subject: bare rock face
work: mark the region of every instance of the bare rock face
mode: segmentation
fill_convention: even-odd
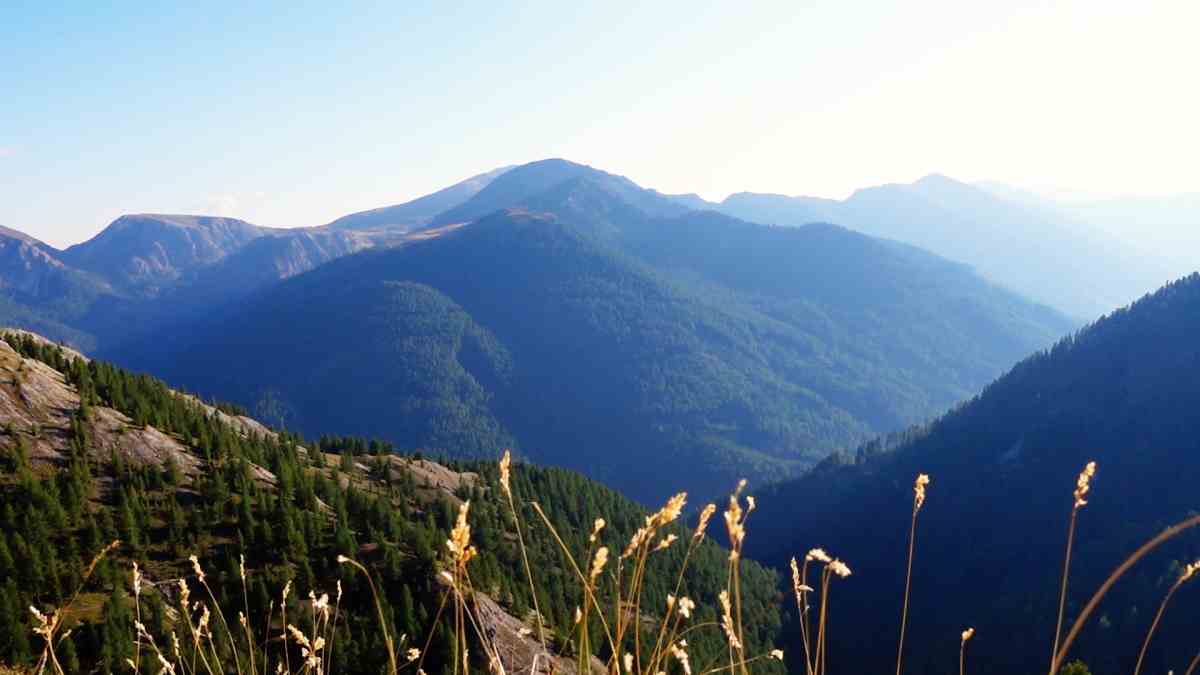
[[[80,408],[80,395],[61,373],[38,360],[21,357],[7,342],[0,340],[0,442],[9,445],[24,441],[31,461],[47,465],[60,465],[69,457],[72,419]],[[92,406],[84,423],[91,440],[91,449],[102,460],[115,453],[131,463],[164,467],[172,461],[181,473],[191,478],[202,470],[197,455],[184,439],[163,432],[150,425],[140,426],[122,412],[105,406]],[[208,415],[216,417],[243,435],[270,437],[275,433],[254,419],[228,414],[185,394],[177,394],[192,401]],[[274,484],[276,477],[264,468],[255,466],[251,468],[260,483]],[[26,336],[48,343],[45,339],[26,331],[0,328],[0,337],[11,334]],[[69,348],[61,347],[68,358],[87,360],[85,356]]]

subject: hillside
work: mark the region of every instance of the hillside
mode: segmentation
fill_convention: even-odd
[[[12,323],[39,330],[55,338],[90,347],[94,344],[89,335],[67,324],[78,320],[99,295],[112,291],[107,283],[93,275],[69,267],[59,257],[60,253],[51,247],[23,233],[6,228],[0,228],[0,316]]]
[[[387,444],[329,435],[312,444],[267,428],[228,406],[213,407],[166,388],[161,382],[85,358],[26,333],[6,332],[0,351],[0,662],[27,666],[40,644],[31,632],[29,606],[46,611],[63,606],[81,583],[84,590],[65,617],[71,635],[57,646],[68,673],[117,670],[132,653],[134,608],[129,568],[135,560],[143,573],[139,617],[165,643],[169,630],[180,631],[178,579],[200,590],[187,557],[196,553],[229,624],[236,626],[238,610],[264,619],[288,583],[293,585],[286,612],[306,631],[307,591],[342,591],[333,672],[376,673],[386,663],[374,606],[365,581],[336,563],[336,555],[352,556],[368,566],[383,592],[391,636],[408,635],[398,648],[422,647],[425,668],[441,673],[453,649],[448,619],[437,620],[444,590],[437,579],[448,563],[444,545],[459,508],[470,499],[471,538],[480,553],[472,563],[473,609],[490,638],[503,646],[501,658],[509,673],[528,667],[538,647],[530,629],[537,624],[495,462],[436,463],[422,457],[394,455]],[[570,656],[573,613],[581,594],[555,542],[526,504],[537,501],[576,556],[583,557],[596,516],[608,519],[599,540],[618,551],[645,519],[645,511],[617,494],[568,471],[514,465],[510,482],[520,510],[540,607],[554,652]],[[713,623],[715,598],[724,583],[728,552],[706,541],[695,549],[681,588],[697,601],[696,622],[710,625],[688,635],[689,651],[699,665],[725,657],[724,637]],[[765,654],[778,630],[775,574],[747,561],[741,583],[749,650]],[[645,571],[645,631],[657,630],[667,593],[672,592],[685,554],[682,543],[653,555]],[[123,543],[103,561],[87,584],[81,578],[91,557],[115,537]],[[575,673],[574,658],[553,659],[556,672]],[[472,639],[473,670],[487,665]],[[241,554],[249,583],[243,598],[239,576]],[[691,535],[679,525],[663,527],[688,541]]]
[[[121,217],[89,241],[69,247],[61,253],[61,260],[78,269],[88,271],[109,279],[118,287],[129,292],[151,296],[193,269],[219,260],[266,233],[263,229],[236,219],[199,216],[142,214]]]
[[[118,219],[93,239],[59,252],[12,229],[0,233],[0,319],[7,324],[34,330],[86,349],[119,345],[155,329],[177,329],[286,278],[315,268],[326,262],[372,246],[395,243],[387,233],[366,233],[325,228],[282,230],[259,228],[237,220],[194,216],[126,216]]]
[[[713,495],[743,475],[763,478],[809,466],[831,451],[932,416],[975,390],[1007,365],[1066,331],[1067,321],[982,283],[959,265],[835,228],[789,230],[750,225],[719,216],[659,221],[576,177],[551,189],[537,205],[594,217],[583,227],[516,211],[494,215],[433,240],[347,257],[272,288],[230,315],[171,340],[151,340],[113,357],[187,387],[254,408],[262,402],[284,410],[288,424],[307,433],[321,431],[383,437],[399,445],[473,457],[510,442],[534,460],[574,468],[648,503],[672,490],[660,477],[673,474],[691,490]],[[767,249],[773,250],[747,278],[730,273]],[[492,184],[521,174],[514,168]]]
[[[717,208],[724,213],[752,221],[786,225],[800,225],[817,221],[833,222],[876,237],[901,241],[974,267],[982,275],[1024,295],[1054,307],[1073,317],[1090,318],[1112,310],[1159,286],[1176,269],[1157,258],[1150,258],[1062,212],[1002,197],[989,191],[936,174],[909,184],[890,184],[860,189],[843,201],[747,193],[732,195]]]
[[[933,476],[927,503],[921,514],[909,631],[912,648],[907,658],[915,672],[949,672],[955,665],[954,637],[965,625],[977,626],[980,636],[971,645],[974,673],[1037,672],[1045,667],[1052,638],[1065,531],[1076,473],[1091,459],[1099,466],[1086,507],[1080,513],[1068,616],[1072,618],[1108,572],[1150,535],[1200,509],[1194,485],[1200,478],[1200,347],[1194,338],[1200,329],[1200,276],[1194,275],[1174,283],[1024,361],[969,402],[930,425],[830,461],[806,477],[778,485],[765,496],[750,552],[777,565],[816,546],[826,546],[855,566],[855,580],[838,591],[837,620],[857,627],[832,638],[830,658],[856,672],[878,672],[892,667],[902,590],[913,476],[922,471]],[[1098,672],[1129,672],[1155,607],[1184,564],[1200,555],[1200,538],[1189,534],[1141,562],[1102,605],[1074,650]],[[1151,646],[1144,672],[1182,672],[1195,652],[1194,628],[1185,616],[1195,608],[1195,589],[1183,589]]]

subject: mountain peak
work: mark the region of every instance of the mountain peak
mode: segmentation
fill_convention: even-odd
[[[924,176],[913,183],[914,186],[955,186],[970,187],[968,184],[950,177],[944,174],[934,172]]]
[[[477,194],[497,178],[515,167],[508,165],[477,175],[435,192],[401,204],[354,213],[330,222],[326,227],[333,229],[376,230],[388,230],[409,231],[428,225],[435,216],[461,204]]]

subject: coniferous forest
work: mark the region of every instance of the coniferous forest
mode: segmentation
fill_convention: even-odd
[[[556,654],[571,656],[581,643],[572,630],[581,592],[557,544],[529,506],[536,501],[574,556],[583,555],[597,517],[608,523],[599,536],[617,550],[640,526],[645,510],[608,489],[569,471],[518,464],[512,471],[511,488],[523,512],[528,561],[538,578],[532,595],[513,536],[515,526],[498,496],[496,462],[435,461],[376,441],[328,436],[310,442],[245,421],[235,406],[212,407],[171,390],[157,380],[74,355],[29,334],[8,333],[4,352],[5,400],[32,401],[23,413],[37,415],[40,381],[61,377],[79,399],[63,429],[10,422],[4,430],[0,524],[0,662],[31,666],[43,648],[30,607],[47,611],[69,605],[57,651],[65,673],[123,672],[135,649],[135,620],[161,639],[180,629],[176,580],[196,577],[188,556],[196,555],[228,624],[237,625],[239,613],[262,618],[286,604],[288,616],[306,617],[307,593],[343,593],[330,671],[373,673],[387,667],[385,635],[406,636],[406,649],[429,644],[421,666],[428,673],[451,671],[454,637],[451,624],[439,620],[446,539],[464,502],[470,501],[470,522],[479,556],[470,564],[474,587],[519,624],[535,625],[533,607],[537,606]],[[747,648],[765,654],[776,639],[780,623],[775,573],[749,562],[743,566],[740,586]],[[680,588],[697,601],[696,623],[714,625],[715,597],[725,582],[727,552],[708,541],[697,547]],[[647,608],[664,607],[685,553],[682,543],[656,552],[643,571]],[[151,427],[175,440],[183,451],[144,458],[110,435],[105,423],[121,414],[123,435]],[[690,657],[700,664],[724,657],[724,637],[717,628],[689,635]],[[380,631],[367,582],[337,562],[339,555],[362,561],[379,590],[387,631]],[[132,564],[139,564],[143,590],[134,604]],[[683,542],[693,535],[681,521],[669,530]],[[85,579],[89,561],[117,541]],[[590,644],[602,644],[596,623]],[[648,608],[645,622],[662,613]],[[281,626],[257,626],[267,634]]]

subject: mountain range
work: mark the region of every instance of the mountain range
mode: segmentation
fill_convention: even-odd
[[[689,465],[688,486],[713,493],[743,476],[771,477],[799,472],[831,452],[930,418],[973,393],[1017,360],[1070,331],[1074,321],[977,276],[970,268],[904,244],[824,223],[791,228],[759,225],[711,210],[695,195],[666,195],[602,170],[556,158],[488,172],[405,204],[353,214],[318,228],[277,230],[227,218],[154,215],[123,216],[91,240],[62,251],[14,235],[17,263],[0,271],[10,285],[6,322],[37,330],[204,394],[232,400],[309,433],[361,434],[456,456],[479,456],[509,445],[538,460],[573,467],[644,500],[657,499],[670,489],[643,472],[627,471],[634,457],[656,468]]]
[[[1143,539],[1197,508],[1190,487],[1200,476],[1196,425],[1200,275],[1185,277],[1076,331],[1080,317],[1098,315],[1161,283],[1162,261],[1144,261],[1056,206],[937,176],[859,191],[844,201],[739,193],[718,204],[644,188],[625,177],[560,159],[489,171],[412,202],[346,216],[321,227],[278,231],[227,218],[142,214],[121,217],[93,239],[60,251],[14,230],[0,230],[0,322],[29,328],[201,395],[233,401],[219,409],[183,407],[163,383],[93,362],[70,363],[59,350],[23,334],[11,334],[0,352],[10,378],[5,462],[18,474],[32,448],[69,469],[54,489],[75,497],[76,454],[137,489],[103,498],[135,538],[138,522],[173,524],[176,511],[150,514],[169,468],[128,470],[123,455],[166,448],[191,470],[205,461],[220,469],[192,484],[204,509],[170,540],[196,545],[210,526],[255,543],[265,559],[310,580],[331,570],[305,568],[304,528],[318,531],[321,550],[355,551],[356,536],[415,541],[415,550],[385,551],[382,563],[398,579],[426,559],[431,533],[452,519],[405,492],[400,520],[338,489],[378,474],[392,482],[391,462],[449,457],[437,472],[490,474],[489,463],[456,463],[510,447],[523,459],[574,469],[646,504],[682,489],[716,495],[745,477],[762,486],[746,552],[778,569],[813,547],[824,546],[854,567],[854,575],[836,588],[829,653],[839,671],[876,672],[892,667],[914,476],[933,475],[917,541],[908,662],[914,672],[953,672],[961,628],[976,625],[971,671],[988,674],[1042,669],[1050,647],[1064,534],[1077,472],[1089,460],[1101,467],[1081,517],[1067,616],[1073,616],[1103,576]],[[1104,604],[1076,647],[1099,672],[1127,670],[1154,603],[1200,549],[1183,539],[1146,559]],[[636,507],[565,471],[528,479],[546,499],[575,504],[568,518],[581,542],[597,500],[638,521]],[[233,415],[255,431],[232,431],[225,417],[246,409],[273,426],[322,437],[319,448],[350,455],[325,481],[326,461],[300,460],[292,437]],[[1190,626],[1171,614],[1149,654],[1148,673],[1186,664]],[[516,557],[482,563],[517,615],[527,609],[506,568]],[[764,644],[775,634],[768,573],[753,584]],[[330,532],[275,503],[316,511],[318,488],[340,522]],[[257,491],[255,464],[295,495],[278,501]],[[7,586],[0,597],[0,620],[29,599]],[[555,623],[570,626],[569,594],[556,587]],[[30,491],[20,502],[27,522],[45,499]],[[485,533],[505,537],[493,504]],[[36,384],[67,395],[59,405],[39,395]],[[375,438],[373,459],[350,436]],[[52,424],[17,413],[36,404]],[[69,517],[83,537],[87,509]],[[8,490],[41,490],[14,477]]]
[[[1124,305],[1159,287],[1164,281],[1195,270],[1195,265],[1183,266],[1163,254],[1148,255],[1145,251],[1117,238],[1098,223],[1097,213],[1071,212],[1047,200],[1032,200],[933,174],[910,184],[887,184],[858,190],[844,200],[739,192],[710,208],[751,221],[796,226],[811,222],[835,222],[870,235],[902,241],[970,265],[983,276],[1081,320],[1089,320]]]
[[[466,199],[434,217],[416,207],[395,212],[421,213],[422,224],[341,226],[282,232],[216,222],[204,242],[225,242],[224,255],[205,265],[167,249],[166,263],[133,267],[176,270],[173,281],[140,286],[117,278],[77,325],[96,331],[99,354],[204,394],[232,400],[307,433],[361,434],[453,456],[479,456],[508,445],[539,461],[577,468],[643,501],[658,499],[671,489],[651,472],[686,465],[688,487],[715,494],[745,475],[764,478],[801,471],[833,450],[927,419],[977,390],[1013,362],[1071,330],[1072,321],[978,277],[967,267],[902,244],[823,224],[790,229],[753,224],[711,211],[699,211],[617,175],[562,160],[547,160],[468,180],[455,194]],[[194,221],[160,218],[166,228],[186,229]],[[91,247],[118,239],[102,235]],[[647,471],[627,470],[637,460]]]

